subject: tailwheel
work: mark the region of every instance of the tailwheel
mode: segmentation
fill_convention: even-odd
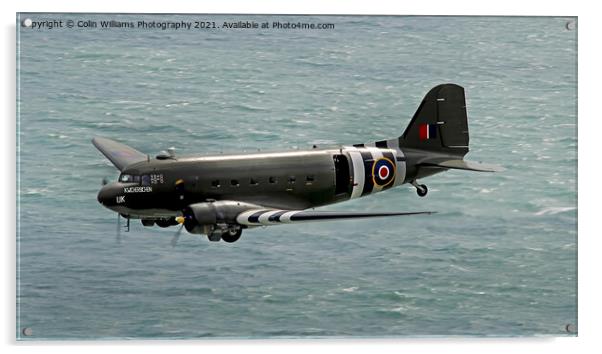
[[[428,189],[426,185],[422,184],[418,184],[418,182],[414,180],[411,183],[416,189],[418,196],[423,197],[427,195],[428,191]]]
[[[418,196],[423,197],[427,195],[428,191],[428,189],[426,185],[422,184],[417,188],[417,192]]]
[[[225,231],[221,236],[222,240],[226,242],[231,243],[236,242],[240,237],[242,233],[242,228],[240,227],[232,227]]]

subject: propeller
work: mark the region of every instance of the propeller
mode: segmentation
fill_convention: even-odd
[[[117,223],[116,238],[116,242],[119,244],[121,244],[121,216],[118,212],[117,214]]]
[[[172,247],[174,247],[176,246],[182,231],[184,225],[181,225],[176,232],[170,242]]]
[[[184,227],[185,217],[181,216],[179,216],[174,219],[180,224],[181,224],[180,228],[178,229],[171,240],[171,246],[174,247],[176,246],[178,241],[181,234],[181,232]]]

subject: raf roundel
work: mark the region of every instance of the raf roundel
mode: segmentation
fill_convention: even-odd
[[[372,170],[373,180],[375,185],[383,187],[389,185],[395,178],[395,171],[396,171],[394,163],[390,159],[386,158],[380,158],[374,162]]]

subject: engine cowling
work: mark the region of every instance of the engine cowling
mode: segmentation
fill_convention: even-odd
[[[206,202],[193,204],[184,209],[184,215],[185,219],[184,226],[188,232],[198,234],[209,234],[219,225],[237,225],[236,218],[240,213],[250,209],[260,209],[260,206],[248,203],[232,201],[216,201],[214,202]]]

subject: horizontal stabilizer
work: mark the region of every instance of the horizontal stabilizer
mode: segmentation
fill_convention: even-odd
[[[478,162],[467,161],[458,159],[448,160],[440,162],[434,163],[423,163],[420,165],[429,166],[433,166],[450,169],[455,169],[475,171],[482,172],[499,172],[505,170],[503,167],[497,165],[487,164],[482,163]]]
[[[238,215],[236,219],[237,223],[248,226],[271,225],[315,221],[321,221],[347,219],[360,218],[399,216],[427,214],[431,214],[435,212],[424,211],[420,212],[383,212],[377,213],[355,212],[332,212],[328,211],[276,210],[256,209],[254,210],[248,210]]]
[[[139,151],[124,144],[108,139],[100,137],[96,137],[92,139],[93,145],[104,155],[121,171],[122,171],[128,166],[134,163],[143,161],[147,159],[147,156]]]

